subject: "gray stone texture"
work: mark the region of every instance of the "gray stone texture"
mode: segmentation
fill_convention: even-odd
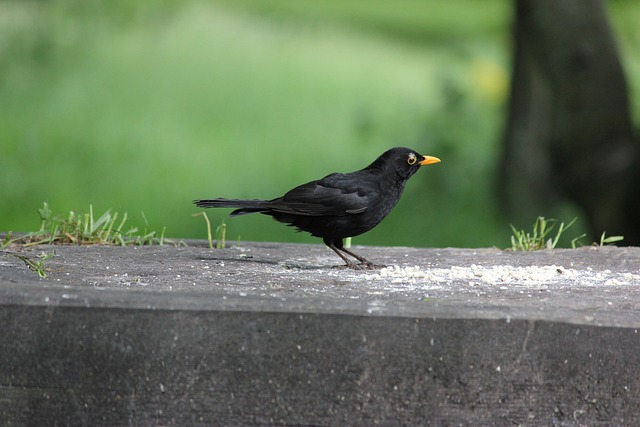
[[[187,242],[187,247],[38,246],[19,252],[34,259],[41,251],[57,253],[45,263],[49,279],[41,279],[5,250],[0,255],[0,425],[470,425],[537,425],[580,426],[640,425],[640,248],[589,248],[520,253],[489,249],[353,248],[370,260],[399,267],[378,271],[353,271],[333,267],[342,261],[322,245],[244,243],[239,247],[211,251],[201,242]]]

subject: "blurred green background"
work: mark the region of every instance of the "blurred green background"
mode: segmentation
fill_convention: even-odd
[[[401,202],[380,227],[354,240],[357,244],[472,247],[509,245],[509,219],[501,217],[494,193],[495,177],[509,83],[512,2],[504,0],[395,1],[371,0],[276,0],[182,1],[174,0],[34,1],[0,1],[0,231],[34,231],[39,225],[37,210],[45,200],[54,212],[87,211],[90,203],[98,214],[110,209],[128,213],[133,225],[144,225],[143,212],[149,228],[160,231],[166,225],[168,237],[206,238],[206,226],[191,203],[194,198],[274,198],[292,187],[334,172],[348,172],[365,166],[391,146],[407,146],[442,159],[443,163],[424,168],[410,181]],[[640,3],[635,0],[610,0],[606,4],[618,40],[632,95],[636,124],[640,102]],[[316,242],[320,241],[287,228],[266,217],[257,215],[226,220],[228,240]],[[230,210],[208,210],[213,225],[220,223]]]

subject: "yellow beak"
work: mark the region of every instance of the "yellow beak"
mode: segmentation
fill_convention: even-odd
[[[418,163],[421,165],[425,165],[437,163],[442,161],[438,158],[433,156],[427,156],[425,155],[423,160],[420,162]]]

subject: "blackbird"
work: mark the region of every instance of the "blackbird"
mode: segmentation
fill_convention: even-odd
[[[420,155],[413,149],[398,147],[386,151],[368,166],[361,170],[349,173],[333,173],[319,180],[312,181],[294,188],[281,197],[270,200],[253,199],[247,200],[218,198],[192,201],[199,207],[208,208],[238,208],[229,215],[234,216],[254,213],[258,213],[271,216],[276,220],[323,239],[324,243],[343,259],[346,267],[356,269],[367,269],[380,267],[344,247],[342,239],[363,234],[376,226],[385,218],[398,202],[407,181],[421,166],[441,162],[437,157]],[[349,255],[359,261],[358,265],[345,256]]]

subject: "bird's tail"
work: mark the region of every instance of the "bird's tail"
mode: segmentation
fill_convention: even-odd
[[[253,213],[264,213],[269,211],[269,208],[264,205],[268,202],[266,200],[256,199],[249,200],[233,199],[218,198],[214,199],[194,200],[193,203],[199,207],[206,208],[239,208],[231,212],[230,216],[234,216]]]

